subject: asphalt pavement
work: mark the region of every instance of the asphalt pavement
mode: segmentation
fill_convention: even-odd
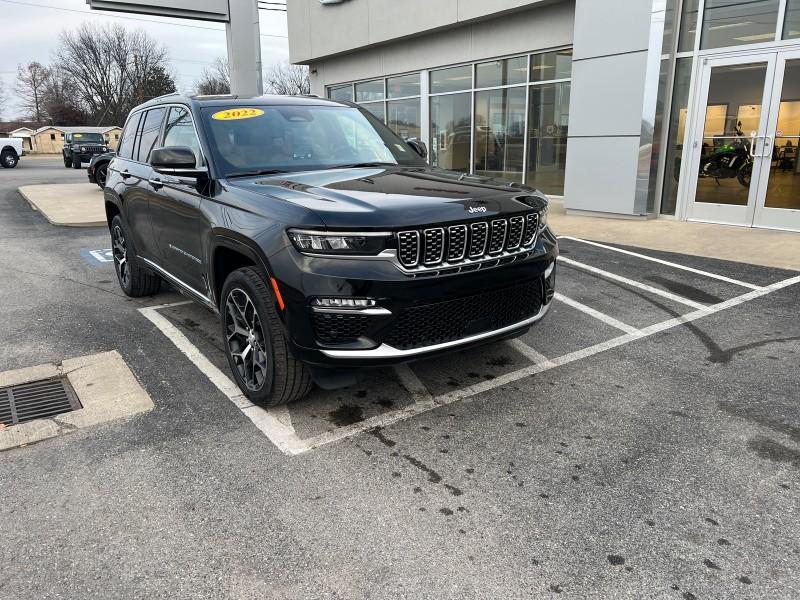
[[[333,394],[317,393],[287,411],[297,440],[323,440],[287,454],[209,378],[209,367],[199,368],[146,312],[160,314],[213,365],[224,371],[213,319],[192,305],[160,308],[184,299],[168,290],[152,298],[133,300],[121,295],[111,264],[102,260],[110,239],[106,228],[57,228],[48,223],[15,191],[19,185],[84,182],[85,172],[64,169],[58,160],[23,160],[15,170],[0,170],[0,372],[117,349],[156,404],[151,412],[0,453],[0,599],[87,598],[755,598],[800,598],[800,320],[796,319],[800,284],[782,286],[795,272],[631,248],[661,263],[574,240],[561,240],[564,260],[558,267],[559,299],[547,319],[515,344],[501,343],[439,361],[409,365],[408,371],[367,374],[356,387]],[[387,418],[408,406],[424,406],[405,417]],[[422,385],[427,406],[408,378]]]

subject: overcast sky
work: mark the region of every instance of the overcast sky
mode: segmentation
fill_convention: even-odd
[[[59,31],[73,29],[85,21],[100,23],[118,23],[130,29],[142,28],[167,47],[179,91],[192,90],[203,69],[217,57],[226,55],[226,42],[223,24],[139,15],[121,14],[119,19],[112,17],[110,13],[90,10],[85,0],[0,0],[0,77],[10,98],[10,106],[3,107],[1,118],[6,121],[17,116],[17,108],[13,90],[17,64],[35,61],[48,63],[53,49],[57,44]],[[264,66],[288,60],[286,12],[261,10],[260,14],[262,59]]]

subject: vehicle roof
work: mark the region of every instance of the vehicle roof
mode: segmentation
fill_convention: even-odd
[[[256,105],[260,106],[315,105],[336,105],[349,106],[349,103],[341,102],[312,95],[295,96],[279,95],[246,96],[228,95],[204,96],[175,93],[162,96],[152,99],[134,108],[131,112],[145,108],[176,103],[186,104],[196,109],[206,106],[249,106]]]

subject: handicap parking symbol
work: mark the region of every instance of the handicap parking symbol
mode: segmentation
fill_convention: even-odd
[[[93,266],[97,266],[98,264],[113,263],[113,252],[111,248],[106,249],[82,249],[81,254],[86,261]]]

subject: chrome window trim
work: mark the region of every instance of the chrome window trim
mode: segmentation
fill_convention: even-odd
[[[395,348],[385,343],[376,348],[368,350],[337,350],[319,349],[323,354],[331,358],[354,359],[382,359],[407,357],[451,348],[500,335],[532,324],[542,319],[548,312],[552,302],[543,305],[537,314],[527,319],[505,327],[452,341],[423,347],[405,350]]]

